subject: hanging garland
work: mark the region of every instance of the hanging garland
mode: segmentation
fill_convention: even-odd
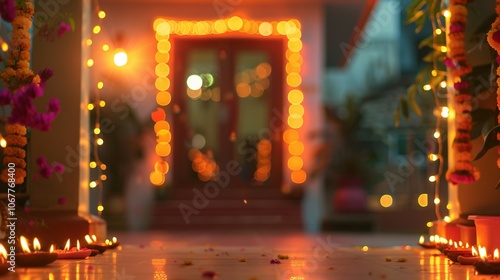
[[[455,94],[453,98],[456,115],[455,123],[456,127],[455,138],[452,145],[455,156],[455,161],[452,169],[449,169],[446,174],[447,180],[454,184],[462,184],[471,183],[479,179],[480,173],[472,164],[472,144],[470,138],[470,134],[472,127],[472,121],[471,112],[472,108],[471,101],[472,96],[471,93],[472,86],[470,81],[466,79],[466,75],[472,72],[472,68],[469,63],[466,55],[465,40],[464,41],[467,21],[467,4],[468,0],[451,0],[449,6],[449,10],[451,14],[449,31],[448,35],[449,45],[448,57],[444,61],[454,82]]]
[[[498,64],[500,64],[500,1],[497,0],[495,9],[497,16],[496,20],[492,24],[491,29],[487,35],[487,40],[491,47],[496,50],[499,55],[496,59]],[[497,78],[497,108],[499,111],[497,119],[497,124],[500,124],[500,70],[500,66],[496,70]],[[497,165],[500,169],[500,146],[498,146],[498,151],[499,157],[497,160]],[[499,142],[500,140],[500,132],[496,136]]]
[[[23,86],[32,82],[35,76],[33,72],[30,68],[30,61],[31,35],[29,31],[32,24],[32,19],[34,12],[34,7],[31,2],[34,0],[27,0],[15,6],[15,15],[12,19],[12,34],[11,45],[12,49],[9,53],[8,59],[6,63],[5,72],[0,73],[0,78],[5,86],[14,92]],[[26,132],[26,126],[15,124],[6,124],[6,134],[7,146],[4,150],[4,158],[3,163],[5,167],[9,163],[14,163],[16,167],[15,178],[15,184],[22,184],[26,176],[26,160],[26,152],[24,149],[27,143]],[[9,178],[8,171],[6,167],[2,172],[0,177],[2,181],[7,182]]]

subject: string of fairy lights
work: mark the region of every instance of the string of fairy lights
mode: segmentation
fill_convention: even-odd
[[[93,100],[87,105],[87,109],[93,112],[95,116],[93,127],[91,130],[92,135],[91,139],[93,160],[89,162],[89,167],[97,172],[92,173],[89,184],[90,189],[97,189],[98,193],[97,210],[98,214],[101,216],[104,210],[103,201],[103,183],[107,180],[107,176],[104,172],[107,168],[105,163],[100,159],[99,152],[99,147],[103,145],[104,141],[102,137],[102,132],[100,127],[101,113],[101,108],[106,107],[106,102],[100,98],[101,91],[104,87],[104,83],[102,81],[98,81],[95,85]],[[90,48],[94,43],[95,38],[102,33],[102,20],[106,17],[106,13],[100,7],[98,1],[94,1],[94,10],[93,14],[97,16],[97,23],[93,26],[91,37],[86,39],[85,43]],[[86,66],[90,68],[94,67],[96,62],[91,56],[86,62]],[[110,48],[108,44],[103,44],[101,50],[105,52],[109,51]]]

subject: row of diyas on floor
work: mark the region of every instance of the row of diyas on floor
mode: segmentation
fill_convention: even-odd
[[[87,235],[85,238],[85,245],[81,246],[80,241],[76,239],[76,245],[72,247],[70,238],[66,243],[62,250],[53,244],[46,250],[42,250],[42,246],[36,236],[30,246],[30,242],[23,236],[20,237],[18,242],[4,246],[4,244],[0,244],[0,273],[15,269],[16,266],[23,267],[37,267],[47,265],[59,259],[84,259],[90,256],[94,256],[98,254],[103,253],[108,249],[113,249],[119,246],[119,242],[115,236],[110,240],[108,239],[103,242],[98,242],[95,235]],[[21,246],[16,246],[18,244]]]

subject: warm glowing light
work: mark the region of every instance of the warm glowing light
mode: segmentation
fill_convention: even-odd
[[[428,155],[429,160],[433,161],[437,161],[439,159],[438,155],[434,154],[429,154],[429,157]]]
[[[0,147],[5,148],[7,145],[7,141],[2,137],[0,140]]]
[[[380,205],[385,208],[387,208],[393,205],[393,197],[391,195],[387,194],[380,196]]]
[[[427,207],[428,205],[428,195],[427,193],[423,193],[418,196],[418,202],[419,206],[423,207]]]
[[[109,51],[110,47],[108,44],[104,44],[102,47],[102,50],[105,51]]]
[[[97,164],[95,161],[93,161],[89,163],[89,167],[92,168],[96,168]]]
[[[451,220],[449,216],[446,216],[442,219],[447,223],[449,223]]]
[[[100,128],[95,128],[94,130],[94,134],[96,134],[96,135],[100,134],[101,130],[100,132]]]
[[[95,188],[97,186],[97,182],[93,181],[89,183],[89,187],[91,188]]]
[[[292,182],[296,183],[297,184],[301,184],[305,182],[307,177],[307,175],[304,170],[293,170],[291,174],[291,178]]]
[[[362,249],[362,251],[366,251],[365,252],[369,250],[369,247],[367,246],[363,246]]]
[[[65,252],[66,251],[70,250],[70,239],[68,239],[64,247]]]
[[[428,179],[429,181],[430,182],[436,182],[437,178],[435,175],[431,175],[431,177],[430,175]]]
[[[433,222],[427,222],[426,225],[427,227],[431,228],[433,226]]]
[[[187,78],[186,83],[189,89],[193,90],[197,90],[201,89],[202,85],[203,85],[203,81],[200,75],[191,75]]]
[[[94,104],[91,103],[87,105],[87,109],[89,110],[93,110],[94,108]]]
[[[236,16],[233,16],[228,20],[227,25],[229,28],[230,29],[234,31],[241,29],[243,26],[243,21],[240,17]]]
[[[36,251],[40,251],[41,247],[39,240],[35,237],[33,241],[33,249]]]
[[[102,205],[99,205],[97,208],[97,209],[99,212],[103,212],[104,208]]]
[[[442,107],[441,110],[441,116],[444,118],[448,118],[449,116],[449,108],[447,107]]]
[[[432,70],[431,73],[432,76],[435,77],[437,76],[437,71],[436,70]]]
[[[94,60],[92,59],[88,59],[87,61],[87,65],[88,67],[92,67],[94,64]]]
[[[472,256],[478,256],[479,255],[475,247],[473,246],[472,245],[471,252]]]
[[[97,88],[100,89],[102,89],[104,87],[104,83],[102,82],[98,82],[97,84]]]
[[[442,30],[440,29],[436,29],[435,32],[437,35],[441,35],[442,34]]]
[[[89,235],[86,235],[85,238],[86,242],[89,244],[93,243],[93,241]]]
[[[90,46],[91,46],[93,42],[92,39],[87,39],[86,42],[87,45]]]
[[[268,36],[272,34],[273,30],[273,29],[272,25],[268,22],[262,22],[259,26],[259,33],[263,36]]]
[[[98,138],[96,141],[97,145],[103,145],[104,144],[104,140],[102,138]]]
[[[126,65],[128,61],[128,57],[126,52],[124,51],[118,51],[114,56],[114,62],[116,66],[120,67]]]
[[[433,136],[435,137],[433,138],[437,138],[436,139],[440,137],[441,136],[439,131],[435,131],[437,132],[434,132]]]
[[[440,84],[441,88],[446,88],[447,86],[447,85],[446,81],[442,81]]]
[[[420,236],[419,240],[419,244],[423,244],[425,240],[424,237],[425,236]]]
[[[452,206],[449,202],[446,206],[447,210],[451,210]]]
[[[429,241],[432,242],[434,242],[435,241],[435,237],[436,236],[432,235],[429,237]]]
[[[117,238],[116,237],[112,237],[112,243],[117,243]]]
[[[154,185],[159,186],[163,185],[165,178],[163,174],[161,172],[153,171],[150,175],[150,182]]]
[[[435,199],[434,197],[434,204],[440,204],[440,199],[436,197]]]
[[[5,259],[7,259],[7,251],[2,243],[1,245],[0,243],[0,256],[1,256]]]
[[[105,12],[101,10],[101,11],[98,12],[98,16],[100,19],[104,19],[106,17],[106,13]]]
[[[444,53],[448,51],[446,50],[448,50],[446,46],[441,46],[440,49],[440,51]]]
[[[31,251],[28,244],[27,239],[23,236],[21,236],[20,239],[21,246],[23,251],[27,253],[31,253]]]
[[[444,10],[443,12],[443,16],[447,18],[451,16],[451,12],[448,10]]]
[[[1,48],[3,52],[7,52],[9,50],[9,46],[6,42],[2,42],[1,47]]]
[[[99,34],[101,30],[101,27],[99,25],[95,25],[97,26],[94,26],[93,31],[94,34]]]
[[[432,90],[430,89],[432,88],[431,85],[427,84],[423,86],[423,89],[426,91]]]

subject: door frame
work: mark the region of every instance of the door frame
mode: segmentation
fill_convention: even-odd
[[[173,180],[177,186],[193,187],[193,182],[188,179],[191,170],[186,170],[185,166],[191,166],[185,149],[181,148],[185,144],[187,133],[187,120],[185,114],[187,97],[186,93],[185,77],[187,61],[187,55],[190,50],[202,48],[211,49],[218,49],[218,51],[225,47],[230,47],[226,51],[227,59],[219,59],[219,68],[227,70],[227,74],[221,73],[221,97],[225,90],[229,90],[235,98],[227,102],[231,111],[230,115],[237,115],[238,105],[238,98],[235,94],[234,82],[235,66],[235,55],[238,51],[251,50],[259,50],[266,51],[269,55],[269,63],[273,65],[272,78],[272,91],[268,115],[268,127],[264,128],[276,134],[272,136],[272,174],[266,184],[278,190],[281,188],[283,173],[283,151],[282,130],[275,130],[276,124],[270,122],[282,121],[278,126],[282,129],[285,125],[283,118],[273,118],[273,114],[279,113],[283,114],[283,99],[284,95],[283,72],[284,40],[280,38],[252,38],[230,37],[216,38],[181,36],[172,38],[172,58],[175,62],[173,70],[172,95],[172,102],[176,108],[172,119],[173,146],[172,150],[173,156]],[[230,129],[237,129],[238,118],[230,118],[230,123],[220,132],[219,139],[223,139],[222,147],[230,147],[232,152],[222,162],[228,162],[233,159],[235,148],[228,137],[220,137],[225,134],[229,135]],[[237,176],[233,176],[230,183],[242,186],[249,183],[243,181]],[[220,166],[220,171],[224,170],[226,166]],[[197,185],[208,183],[200,181]]]

